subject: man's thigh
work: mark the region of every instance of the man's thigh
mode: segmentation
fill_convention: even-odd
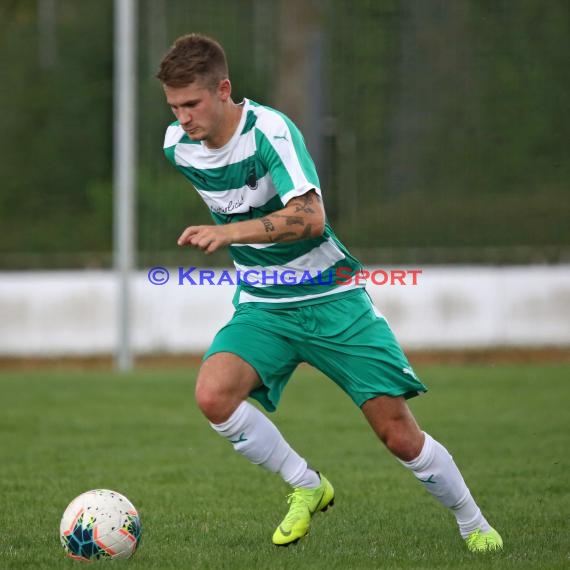
[[[296,350],[292,345],[286,331],[286,322],[273,311],[261,311],[253,307],[239,307],[230,321],[218,332],[204,358],[208,362],[213,356],[228,353],[238,356],[255,370],[261,383],[250,391],[250,396],[260,402],[267,411],[274,411],[277,407],[283,390],[300,360]]]

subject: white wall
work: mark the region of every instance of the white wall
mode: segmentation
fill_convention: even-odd
[[[570,265],[498,268],[490,267],[423,267],[415,285],[380,286],[369,283],[368,290],[377,306],[387,317],[401,343],[407,348],[449,348],[507,346],[570,346]],[[112,273],[104,271],[63,271],[59,272],[0,272],[0,354],[19,356],[93,355],[113,353],[116,340],[116,289]],[[147,271],[136,273],[133,284],[133,307],[134,346],[138,353],[180,352],[201,352],[207,348],[217,329],[231,317],[233,285],[178,285],[176,268],[169,282],[161,286],[151,285]]]

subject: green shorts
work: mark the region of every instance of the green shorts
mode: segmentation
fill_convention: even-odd
[[[307,362],[325,374],[347,393],[359,407],[371,398],[381,395],[413,397],[427,390],[415,374],[385,319],[377,312],[365,291],[360,289],[332,296],[328,301],[296,308],[267,309],[257,307],[254,302],[239,305],[231,320],[218,332],[211,346],[204,356],[204,360],[215,353],[224,352],[234,353],[250,364],[257,372],[263,385],[252,392],[251,396],[260,402],[267,411],[275,411],[284,388],[299,362]]]

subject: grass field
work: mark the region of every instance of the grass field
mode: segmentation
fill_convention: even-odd
[[[424,429],[449,447],[484,512],[506,540],[504,553],[479,557],[467,553],[452,519],[379,444],[356,408],[330,381],[306,367],[295,374],[274,419],[293,446],[331,479],[337,491],[336,507],[315,517],[310,535],[296,546],[281,550],[271,545],[271,534],[285,511],[287,487],[277,478],[236,455],[229,444],[211,430],[194,405],[192,395],[195,370],[147,370],[124,376],[101,372],[4,372],[0,377],[0,568],[73,568],[81,564],[64,557],[58,538],[59,521],[65,507],[77,494],[92,488],[112,488],[127,495],[140,510],[144,536],[138,553],[120,567],[168,569],[257,569],[478,568],[568,568],[570,564],[570,459],[570,365],[517,365],[425,366],[418,370],[431,392],[410,402]]]

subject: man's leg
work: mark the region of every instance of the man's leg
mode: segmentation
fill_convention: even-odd
[[[246,401],[251,391],[261,385],[257,372],[251,365],[232,353],[215,353],[204,362],[199,373],[196,388],[196,402],[214,430],[233,444],[234,449],[252,462],[280,475],[286,482],[296,488],[289,513],[276,530],[272,540],[278,545],[285,545],[296,541],[308,532],[311,517],[314,512],[325,509],[334,502],[334,490],[326,479],[308,467],[307,462],[292,449],[272,422],[255,407]]]
[[[251,365],[232,353],[217,353],[208,358],[203,364],[199,373],[196,386],[196,400],[200,409],[209,421],[213,429],[232,443],[236,451],[243,455],[253,463],[258,464],[273,472],[280,474],[286,482],[294,486],[317,487],[319,483],[319,478],[316,472],[307,467],[307,462],[290,447],[272,422],[255,407],[246,401],[251,391],[261,384],[258,375]]]
[[[452,457],[445,448],[430,436],[420,430],[403,397],[380,396],[366,401],[362,407],[362,411],[373,429],[386,446],[414,475],[439,502],[451,509],[456,518],[461,534],[471,551],[485,551],[502,549],[502,541],[497,532],[490,526],[472,497]]]

